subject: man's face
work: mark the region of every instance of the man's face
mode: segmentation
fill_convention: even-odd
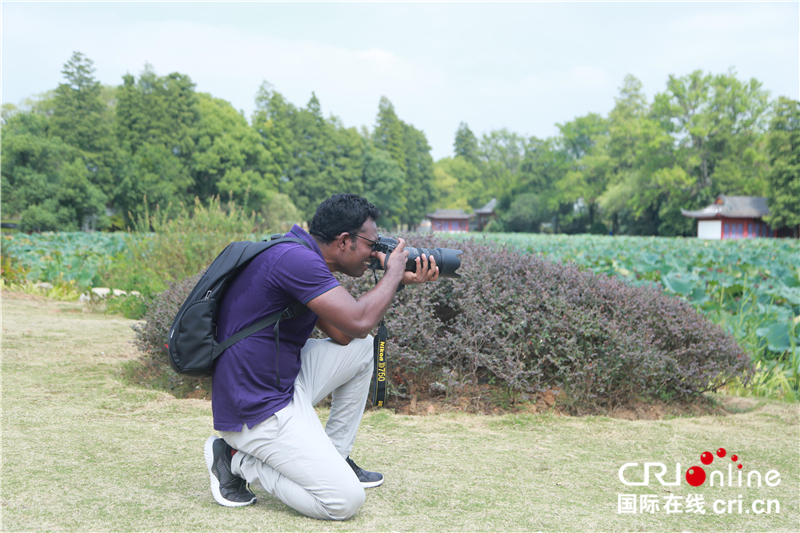
[[[342,272],[351,277],[361,277],[366,271],[374,255],[372,248],[378,237],[377,227],[374,219],[368,218],[359,230],[350,234],[349,246],[347,250],[346,257],[342,265]]]

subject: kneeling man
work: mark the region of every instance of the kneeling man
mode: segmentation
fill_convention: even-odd
[[[353,194],[338,194],[318,206],[307,233],[297,225],[285,236],[304,240],[309,247],[296,243],[280,243],[260,254],[232,281],[219,307],[217,341],[225,340],[248,326],[299,301],[311,311],[263,330],[232,345],[217,360],[212,379],[212,403],[214,427],[222,437],[210,436],[204,450],[215,500],[223,506],[248,506],[257,500],[246,484],[257,483],[275,497],[307,516],[320,519],[344,520],[353,516],[365,501],[364,488],[381,485],[384,476],[360,468],[349,458],[366,402],[373,369],[373,343],[370,334],[387,311],[399,286],[438,280],[439,272],[433,259],[419,258],[415,273],[404,271],[408,255],[403,239],[388,258],[372,249],[378,237],[376,222],[381,212],[365,199]],[[384,275],[374,288],[355,299],[339,283],[332,273],[339,272],[352,277],[361,277],[374,257],[384,262]],[[312,406],[333,393],[329,419],[324,430]],[[315,326],[330,338],[323,340],[309,339]]]

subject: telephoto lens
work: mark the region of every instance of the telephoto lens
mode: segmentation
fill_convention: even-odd
[[[464,252],[460,250],[441,248],[430,249],[405,246],[409,253],[405,270],[411,272],[416,272],[416,259],[424,254],[430,259],[432,257],[439,269],[439,277],[452,278],[458,278],[462,277],[456,271],[461,265],[459,256]],[[382,236],[379,236],[377,241],[373,248],[375,250],[386,254],[386,259],[397,246],[398,241],[394,239]],[[375,270],[383,270],[383,267],[378,259],[374,259],[368,268]]]
[[[456,271],[461,265],[459,256],[464,252],[460,250],[441,248],[430,249],[411,247],[404,248],[409,251],[409,254],[406,266],[406,271],[416,272],[416,258],[422,255],[428,256],[429,262],[432,257],[439,269],[439,276],[447,278],[458,278],[462,277]]]

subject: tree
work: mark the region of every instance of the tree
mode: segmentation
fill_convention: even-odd
[[[608,119],[609,131],[608,154],[612,162],[612,167],[606,188],[597,201],[615,234],[621,230],[629,231],[629,222],[633,220],[631,200],[635,197],[640,177],[638,170],[642,163],[641,158],[642,151],[646,149],[643,136],[645,131],[651,132],[659,129],[659,125],[648,116],[649,108],[640,80],[629,74],[624,78],[619,97],[615,98],[615,107],[610,111]]]
[[[459,156],[476,166],[479,161],[479,148],[478,141],[466,122],[461,122],[456,133],[454,144],[455,157]]]
[[[576,213],[573,208],[572,217],[584,219],[575,221],[572,231],[584,232],[595,224],[595,216],[598,209],[597,200],[606,188],[612,168],[612,163],[608,153],[608,121],[597,114],[591,113],[583,117],[578,117],[572,121],[558,125],[561,133],[561,141],[570,170],[557,182],[559,202],[568,205],[579,205],[585,208]]]
[[[596,203],[603,209],[606,221],[610,222],[614,233],[677,235],[689,235],[692,230],[692,221],[680,215],[680,209],[698,202],[698,173],[693,174],[681,164],[686,161],[685,148],[681,149],[673,135],[677,121],[664,120],[662,96],[661,108],[648,106],[639,80],[629,75],[625,78],[614,108],[609,114],[607,154],[609,158],[607,185]]]
[[[388,152],[376,147],[372,147],[364,152],[364,194],[367,199],[381,210],[381,224],[391,228],[400,224],[405,219],[408,203],[404,195],[404,171]]]
[[[425,216],[435,197],[435,193],[433,159],[430,154],[430,149],[425,134],[421,131],[408,124],[402,123],[403,129],[403,147],[405,155],[405,167],[406,173],[404,181],[403,194],[407,202],[405,213],[401,222],[411,228],[415,227]]]
[[[203,93],[197,93],[199,120],[192,131],[195,149],[191,157],[192,189],[188,192],[204,201],[215,195],[227,196],[253,210],[260,211],[263,204],[278,190],[277,175],[280,171],[270,153],[265,149],[262,138],[228,102]]]
[[[293,225],[301,223],[303,219],[302,215],[288,196],[281,193],[276,193],[271,198],[263,207],[260,214],[264,228],[271,232],[287,233]]]
[[[471,200],[472,207],[480,207],[492,198],[510,197],[516,186],[525,152],[526,141],[522,136],[503,128],[482,135],[480,143],[480,166],[484,191],[480,197]]]
[[[190,192],[193,188],[191,169],[194,150],[193,130],[199,117],[194,85],[189,77],[178,73],[158,77],[148,63],[137,80],[129,74],[123,75],[123,84],[118,87],[114,128],[121,150],[114,193],[114,204],[118,213],[112,218],[116,227],[130,226],[138,215],[157,206],[168,213],[177,213],[182,205],[191,205]],[[235,175],[227,190],[236,189],[238,193],[249,185],[238,183]]]
[[[296,147],[297,141],[292,126],[292,119],[298,111],[296,107],[287,101],[283,95],[276,91],[269,82],[264,81],[257,92],[256,99],[256,110],[252,118],[252,127],[260,134],[264,148],[271,153],[279,170],[279,184],[281,191],[288,194],[292,193],[291,175],[296,166],[293,155],[298,151]]]
[[[462,156],[456,156],[455,158],[445,157],[434,163],[434,183],[436,190],[436,206],[445,209],[463,209],[467,211],[473,210],[469,200],[482,196],[483,188],[480,170],[472,163]]]
[[[299,109],[290,103],[268,83],[264,81],[256,97],[257,110],[253,118],[253,127],[260,134],[264,148],[272,154],[278,168],[278,187],[281,192],[288,195],[307,221],[312,217],[319,203],[333,194],[344,192],[361,194],[363,190],[363,155],[365,140],[354,128],[345,128],[339,119],[333,116],[328,119],[323,118],[319,99],[313,94],[306,107]]]
[[[49,123],[49,134],[61,138],[65,143],[80,150],[92,183],[110,195],[114,187],[113,170],[116,164],[116,149],[115,138],[112,134],[112,114],[102,97],[102,85],[92,76],[95,70],[91,60],[79,52],[74,52],[62,71],[66,81],[56,88],[53,100],[53,113]]]
[[[147,212],[153,212],[157,207],[169,216],[177,214],[183,206],[191,205],[191,197],[189,193],[192,187],[192,180],[189,170],[175,154],[162,144],[145,143],[139,146],[135,154],[124,154],[118,172],[118,181],[115,190],[115,202],[118,212],[113,221],[115,226],[121,229],[133,225],[139,216]]]
[[[118,88],[115,119],[115,130],[121,146],[131,153],[135,153],[142,144],[163,145],[176,156],[189,157],[193,149],[191,130],[198,118],[197,101],[194,91],[195,85],[188,76],[176,72],[163,77],[157,77],[150,64],[146,64],[137,82],[130,74],[123,75],[123,84]]]
[[[739,81],[732,70],[727,73],[715,76],[698,71],[681,78],[670,76],[666,91],[655,96],[653,112],[664,128],[675,140],[679,162],[687,174],[696,177],[693,195],[699,202],[706,202],[718,193],[737,194],[750,180],[752,186],[759,187],[758,181],[762,181],[766,170],[765,161],[758,157],[758,141],[765,128],[766,113],[768,108],[768,94],[754,78],[745,83]],[[719,185],[725,186],[727,190],[720,190]],[[721,165],[723,172],[716,173]]]
[[[290,123],[295,141],[293,146],[294,150],[292,155],[293,167],[289,174],[293,187],[293,201],[309,221],[319,203],[334,194],[345,192],[360,194],[362,190],[362,157],[363,143],[361,138],[354,129],[346,130],[338,119],[332,116],[329,121],[322,117],[320,103],[313,93],[306,108],[292,112]]]
[[[58,137],[46,136],[47,116],[34,113],[19,113],[5,119],[1,132],[2,140],[2,211],[7,216],[19,216],[22,230],[58,230],[65,231],[86,228],[102,228],[105,224],[105,203],[107,198],[99,188],[91,182],[91,172],[86,168],[80,150],[67,144]]]
[[[515,192],[520,193],[532,193],[541,194],[553,190],[556,184],[560,181],[567,170],[567,154],[559,148],[559,140],[553,137],[542,140],[532,136],[526,144],[524,156],[521,164],[518,178],[515,185]]]
[[[373,142],[375,146],[389,153],[392,157],[400,166],[404,173],[406,170],[406,155],[404,149],[404,130],[403,125],[396,113],[393,104],[384,96],[382,96],[379,103],[379,107],[376,124],[373,134]]]
[[[773,227],[781,227],[786,226],[794,228],[794,236],[797,237],[797,227],[800,223],[800,102],[784,97],[780,97],[775,107],[774,117],[771,122],[768,147],[771,166],[768,176],[769,186],[769,205],[770,213],[764,220]]]
[[[433,162],[430,153],[430,147],[423,132],[400,120],[392,103],[384,96],[380,99],[376,125],[371,138],[375,147],[388,153],[401,169],[403,182],[402,194],[407,204],[397,222],[413,227],[423,218],[435,196]]]
[[[548,207],[548,203],[547,199],[538,194],[530,193],[524,193],[514,198],[509,208],[502,218],[503,227],[508,231],[517,232],[538,233],[541,224],[548,221],[553,214]]]

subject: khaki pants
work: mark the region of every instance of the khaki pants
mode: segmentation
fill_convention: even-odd
[[[301,370],[294,384],[294,397],[288,405],[266,420],[250,429],[244,424],[242,432],[220,432],[229,445],[238,450],[232,460],[232,472],[263,489],[306,516],[320,519],[343,520],[352,517],[365,502],[364,489],[345,459],[351,452],[366,402],[373,369],[373,338],[369,336],[365,339],[354,339],[347,347],[328,340],[309,339],[301,353]],[[324,431],[313,406],[333,392],[330,416]]]

